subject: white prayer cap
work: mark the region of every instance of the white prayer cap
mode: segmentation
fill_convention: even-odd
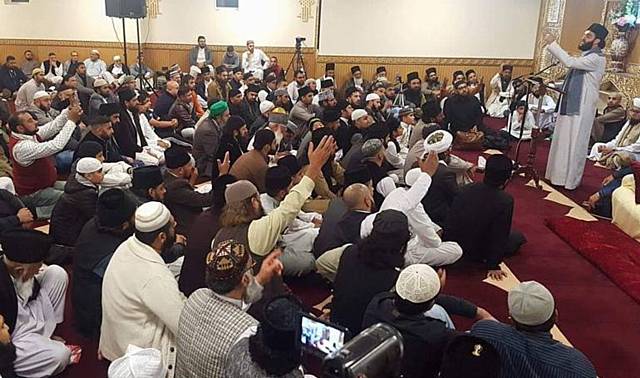
[[[262,101],[259,106],[260,112],[262,114],[263,114],[275,108],[275,106],[273,102],[266,100],[264,101]]]
[[[9,177],[0,177],[0,189],[2,189],[6,190],[15,195],[16,194],[15,187],[11,178]]]
[[[90,157],[84,157],[79,160],[76,165],[76,172],[82,174],[86,174],[96,172],[102,169],[102,165],[98,159]]]
[[[90,53],[92,54],[101,55],[99,51],[100,50],[94,49],[92,49]]]
[[[444,130],[436,130],[427,136],[424,141],[424,149],[426,153],[433,151],[438,154],[445,152],[451,147],[453,140],[452,134]]]
[[[166,376],[166,368],[163,366],[161,353],[158,349],[152,348],[147,348],[143,349],[133,345],[129,345],[125,355],[113,361],[109,366],[108,373],[108,378],[158,378]]]
[[[376,100],[380,100],[380,98],[378,94],[374,93],[371,93],[367,95],[365,99],[366,102]]]
[[[50,97],[49,93],[45,92],[47,91],[40,90],[35,93],[33,97],[33,100],[36,100],[41,98]]]
[[[100,87],[109,85],[109,84],[105,79],[99,78],[94,81],[93,86],[94,88],[98,88]]]
[[[191,66],[190,68],[189,75],[195,78],[202,72],[200,68],[194,65],[195,66]]]
[[[152,201],[143,204],[135,211],[135,229],[141,232],[152,232],[160,229],[166,225],[170,221],[171,213],[165,205],[159,202]]]
[[[119,61],[121,60],[121,56],[120,55],[116,55],[114,56],[113,57],[113,61]]]
[[[542,324],[549,320],[555,311],[555,302],[553,297],[549,290],[541,284],[535,281],[527,281],[519,284],[508,293],[508,305],[510,316],[517,322],[524,325],[533,326],[537,326]]]
[[[355,109],[352,113],[351,117],[352,121],[356,121],[361,118],[367,115],[367,114],[366,110],[362,109]]]
[[[422,170],[419,168],[414,168],[406,172],[404,181],[407,186],[413,186],[418,179],[422,173]]]
[[[640,98],[634,98],[633,101],[633,106],[637,108],[640,108]]]
[[[397,279],[395,290],[399,297],[410,302],[418,304],[427,302],[435,298],[438,294],[440,290],[440,278],[434,269],[428,265],[424,264],[413,264],[402,270]]]

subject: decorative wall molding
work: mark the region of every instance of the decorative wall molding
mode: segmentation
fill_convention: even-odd
[[[565,6],[565,0],[543,0],[541,7],[541,11],[538,28],[536,47],[534,55],[535,66],[535,70],[538,71],[552,63],[552,57],[544,47],[543,37],[547,32],[552,34],[556,37],[556,41],[561,39]],[[546,76],[554,77],[559,75],[563,69],[555,66]]]
[[[149,18],[156,18],[160,15],[162,14],[160,10],[160,6],[159,4],[160,0],[146,0],[147,10],[147,14]]]
[[[357,62],[361,64],[385,64],[408,65],[450,65],[473,66],[495,66],[504,63],[511,64],[515,66],[532,66],[534,59],[488,58],[461,58],[427,57],[382,57],[360,56],[347,56],[317,55],[317,63],[326,63],[330,62],[337,63],[350,63]]]
[[[301,7],[300,11],[298,15],[298,18],[300,18],[302,22],[307,23],[310,19],[314,19],[315,17],[315,13],[316,13],[314,9],[315,7],[316,0],[299,0],[299,3]]]

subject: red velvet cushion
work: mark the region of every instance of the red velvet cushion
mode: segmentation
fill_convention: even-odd
[[[636,161],[635,161],[631,163],[631,168],[632,166],[635,182],[635,198],[636,204],[640,204],[640,162]]]

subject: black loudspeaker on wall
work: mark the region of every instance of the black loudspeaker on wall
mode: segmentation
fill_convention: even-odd
[[[145,18],[147,14],[146,4],[145,0],[105,0],[106,15],[109,17],[126,18]]]

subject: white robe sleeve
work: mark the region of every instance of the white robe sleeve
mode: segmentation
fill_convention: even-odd
[[[557,42],[554,42],[547,46],[547,50],[562,63],[565,67],[589,71],[596,71],[601,69],[601,57],[597,54],[590,54],[585,56],[575,57],[570,56],[566,51],[561,48]]]

